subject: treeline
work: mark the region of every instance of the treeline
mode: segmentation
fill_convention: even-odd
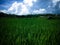
[[[25,15],[21,15],[9,14],[5,14],[7,13],[0,12],[0,17],[19,17],[17,18],[26,17],[34,17],[45,16],[53,16],[51,17],[55,16],[59,16],[60,18],[60,14],[31,14]]]
[[[16,17],[16,15],[14,14],[9,14],[1,12],[0,13],[0,17]]]

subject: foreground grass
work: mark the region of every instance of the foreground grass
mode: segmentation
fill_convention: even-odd
[[[6,18],[0,18],[0,42],[1,40],[0,45],[60,45],[60,34],[59,36],[60,32],[60,20],[58,19],[54,19],[48,20],[48,19],[44,17],[40,17],[26,18],[10,18],[4,17]]]

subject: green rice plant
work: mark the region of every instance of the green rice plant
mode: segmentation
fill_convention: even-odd
[[[45,17],[40,17],[26,18],[13,18],[15,17],[11,18],[5,17],[6,18],[1,17],[3,18],[0,18],[0,45],[6,45],[4,44],[9,45],[60,45],[60,34],[59,36],[60,32],[60,20],[58,19],[53,19],[49,20]]]

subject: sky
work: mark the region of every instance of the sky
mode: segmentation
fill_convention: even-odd
[[[0,0],[0,12],[8,13],[9,15],[9,13],[12,14],[22,15],[33,14],[48,14],[46,13],[53,14],[60,14],[60,0]]]

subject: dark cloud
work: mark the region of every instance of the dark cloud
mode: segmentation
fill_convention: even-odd
[[[58,13],[59,15],[60,11],[60,1],[58,2],[57,3],[54,8],[55,8],[55,9],[54,13]]]

